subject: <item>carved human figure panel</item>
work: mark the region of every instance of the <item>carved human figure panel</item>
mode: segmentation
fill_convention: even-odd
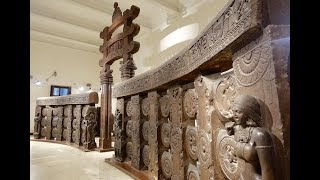
[[[91,106],[87,106],[83,108],[82,115],[84,118],[82,122],[81,121],[82,135],[81,140],[83,144],[86,149],[94,149],[96,146],[95,139],[95,135],[96,133],[95,128],[97,125],[96,119],[97,111],[96,113],[96,108]]]
[[[220,164],[226,176],[230,179],[236,179],[240,178],[245,179],[256,179],[271,180],[275,179],[273,165],[273,147],[272,136],[266,128],[262,127],[263,121],[259,102],[255,97],[248,95],[237,96],[232,107],[233,115],[233,122],[225,123],[227,135],[219,142],[220,160]]]
[[[33,134],[35,139],[36,139],[40,138],[41,124],[42,114],[41,112],[42,108],[41,106],[36,106],[34,121],[34,132]]]

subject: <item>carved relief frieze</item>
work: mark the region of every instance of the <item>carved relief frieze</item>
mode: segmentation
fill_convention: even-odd
[[[99,100],[98,99],[98,93],[96,92],[92,92],[90,93],[85,93],[68,95],[64,96],[50,97],[38,97],[36,101],[37,105],[43,106],[50,105],[59,105],[78,104],[97,104]]]

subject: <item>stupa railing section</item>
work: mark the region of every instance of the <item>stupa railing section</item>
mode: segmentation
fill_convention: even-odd
[[[288,75],[288,66],[290,47],[289,21],[277,21],[269,14],[280,9],[272,6],[273,1],[257,0],[234,0],[229,2],[219,14],[194,41],[194,42],[180,53],[157,68],[146,72],[114,85],[112,95],[117,99],[114,123],[115,160],[128,164],[137,170],[146,174],[151,179],[237,179],[241,176],[246,179],[252,176],[261,176],[265,179],[290,179],[289,172],[289,165],[290,139],[289,135],[290,113],[290,89]],[[237,124],[235,123],[233,107],[236,101],[243,98],[255,102],[252,108],[258,109],[253,116],[261,118],[261,122],[247,122],[253,131],[260,131],[266,132],[264,141],[267,145],[255,146],[261,160],[253,162],[247,160],[245,155],[239,154]],[[252,164],[261,170],[260,174],[253,172],[245,174],[244,169]],[[269,156],[269,150],[274,152],[267,163],[263,160],[263,156]],[[268,148],[266,154],[261,153],[260,147]],[[246,138],[254,140],[255,135]],[[272,136],[272,143],[267,139]]]
[[[36,107],[34,121],[34,131],[33,135],[35,140],[53,142],[57,142],[70,145],[81,149],[85,151],[89,151],[94,150],[97,146],[95,140],[97,124],[98,120],[97,117],[97,107],[94,105],[98,103],[98,95],[95,91],[90,93],[76,94],[72,95],[52,97],[41,97],[37,98],[36,103]]]

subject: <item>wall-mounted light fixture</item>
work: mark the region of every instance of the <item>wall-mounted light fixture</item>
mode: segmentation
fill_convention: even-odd
[[[54,76],[55,78],[57,76],[57,72],[55,70],[52,75],[47,78],[46,77],[46,81],[47,83],[49,79]]]

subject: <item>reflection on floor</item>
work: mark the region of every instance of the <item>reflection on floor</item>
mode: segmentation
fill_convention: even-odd
[[[134,179],[104,161],[105,158],[109,158],[113,156],[114,152],[108,152],[100,153],[95,151],[91,152],[84,152],[76,148],[65,145],[53,143],[30,141],[30,179],[33,180],[131,180]]]

